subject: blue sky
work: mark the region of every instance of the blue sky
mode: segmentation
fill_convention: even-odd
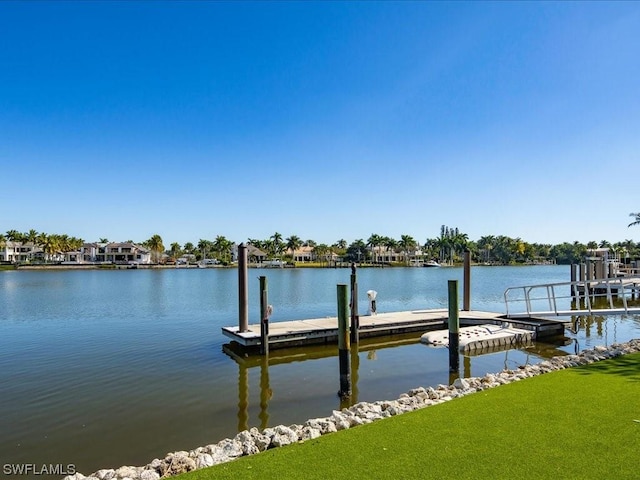
[[[0,2],[0,231],[34,229],[48,233],[64,233],[92,241],[99,239],[141,241],[160,233],[166,245],[224,236],[238,242],[279,233],[331,244],[342,238],[349,242],[375,233],[397,238],[406,233],[421,242],[438,236],[441,224],[459,228],[474,241],[484,235],[506,235],[540,243],[637,240],[639,227],[627,228],[630,213],[640,211],[640,7],[639,2],[126,2],[46,2]]]

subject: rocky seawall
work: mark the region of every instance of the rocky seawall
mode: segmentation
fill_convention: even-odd
[[[534,365],[525,365],[517,368],[483,376],[456,380],[453,385],[413,389],[394,400],[372,402],[361,402],[347,409],[333,412],[331,416],[307,420],[303,425],[279,426],[262,430],[255,428],[238,433],[235,437],[189,451],[178,451],[167,454],[163,459],[155,459],[148,464],[140,467],[124,466],[117,469],[102,469],[88,476],[78,473],[64,478],[64,480],[155,480],[230,461],[243,456],[252,455],[266,450],[316,438],[322,435],[346,429],[444,402],[480,391],[550,372],[587,364],[640,351],[640,338],[625,343],[615,344],[608,347],[600,346],[583,351],[576,355],[558,356]]]

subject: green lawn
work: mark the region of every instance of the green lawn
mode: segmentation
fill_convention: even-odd
[[[551,479],[640,479],[640,353],[543,375],[474,394],[438,405],[325,436],[307,442],[271,450],[252,456],[180,476],[180,480],[211,479],[323,479]]]

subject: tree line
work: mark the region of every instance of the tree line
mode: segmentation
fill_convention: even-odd
[[[311,239],[304,240],[295,234],[285,238],[281,233],[276,232],[267,239],[248,238],[245,242],[264,252],[268,259],[293,260],[292,253],[305,246],[321,262],[337,257],[349,262],[362,262],[379,263],[392,254],[397,254],[407,263],[412,256],[435,260],[442,264],[455,264],[461,262],[465,251],[469,250],[473,262],[491,264],[518,264],[552,262],[562,264],[580,263],[591,249],[608,248],[622,260],[640,259],[640,244],[629,240],[613,243],[603,240],[599,242],[548,244],[533,243],[503,235],[486,235],[474,241],[456,227],[442,226],[438,237],[426,239],[422,244],[406,233],[397,238],[373,233],[366,239],[357,239],[349,243],[343,238],[331,244],[318,243]],[[175,260],[188,254],[197,261],[208,258],[215,258],[225,264],[230,263],[232,246],[237,243],[220,234],[213,239],[201,239],[196,243],[188,242],[183,245],[173,241],[167,250],[160,235],[156,234],[146,240],[137,243],[151,250],[154,261],[159,262],[166,258]],[[82,239],[64,234],[48,234],[32,230],[23,233],[12,229],[0,235],[0,248],[4,248],[7,241],[31,243],[41,248],[46,255],[62,252],[76,251],[85,243]],[[640,225],[640,213],[632,213],[634,220],[629,226]],[[100,238],[98,242],[107,243],[108,238]]]

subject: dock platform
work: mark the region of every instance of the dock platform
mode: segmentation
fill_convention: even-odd
[[[359,338],[393,335],[414,332],[425,332],[447,328],[448,309],[433,309],[382,313],[359,317]],[[286,348],[309,344],[322,344],[337,343],[338,335],[338,321],[336,316],[319,318],[276,322],[269,322],[269,349]],[[470,326],[488,324],[501,325],[507,322],[514,327],[531,331],[534,338],[538,337],[563,334],[566,321],[558,319],[532,318],[520,319],[510,319],[501,313],[478,311],[459,311],[460,326]],[[240,332],[238,326],[222,327],[222,333],[240,346],[248,349],[259,347],[261,343],[260,332],[260,324],[249,324],[247,332]]]

